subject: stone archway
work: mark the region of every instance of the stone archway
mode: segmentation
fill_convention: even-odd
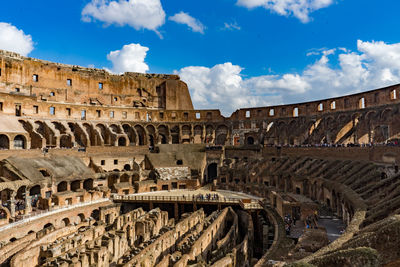
[[[8,149],[10,148],[10,144],[8,136],[7,136],[3,134],[1,134],[0,137],[0,149]]]
[[[218,168],[217,163],[212,163],[208,165],[207,170],[207,176],[206,183],[210,183],[215,179],[218,177]]]
[[[13,141],[14,145],[14,149],[26,149],[26,138],[22,135],[19,135],[15,136],[15,137]]]

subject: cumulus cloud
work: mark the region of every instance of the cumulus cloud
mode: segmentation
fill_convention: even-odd
[[[314,53],[309,56],[317,56],[315,62],[306,67],[301,73],[287,73],[279,75],[267,75],[245,78],[241,73],[243,68],[230,62],[216,65],[210,68],[198,66],[192,66],[183,68],[177,72],[188,85],[196,108],[220,108],[224,115],[228,116],[234,111],[239,108],[302,102],[339,96],[363,91],[400,83],[400,43],[390,44],[380,41],[367,42],[358,40],[357,45],[357,51],[351,51],[345,48],[327,49]],[[333,57],[338,63],[334,66],[330,63]]]
[[[0,49],[15,52],[20,54],[26,57],[34,48],[34,46],[31,35],[26,35],[23,31],[8,23],[0,22]]]
[[[309,14],[319,9],[327,7],[333,3],[333,0],[238,0],[237,3],[238,5],[243,6],[249,9],[261,7],[283,16],[293,16],[299,19],[301,22],[306,23],[310,21]]]
[[[116,1],[104,0],[93,0],[86,5],[82,11],[82,20],[86,22],[90,22],[93,20],[103,21],[106,25],[115,24],[121,26],[128,25],[137,30],[144,29],[152,30],[158,33],[157,29],[165,23],[165,13],[161,4],[160,0],[120,0]]]
[[[149,70],[148,66],[145,62],[146,55],[149,48],[142,46],[139,44],[132,44],[134,43],[128,45],[124,45],[122,49],[110,52],[107,56],[107,59],[111,61],[113,65],[111,72],[116,73],[133,72],[137,72],[144,73]]]
[[[173,16],[169,17],[169,20],[173,21],[180,24],[184,24],[188,26],[193,32],[198,32],[202,34],[204,34],[205,26],[198,20],[191,16],[187,13],[181,11]]]
[[[246,87],[241,75],[242,68],[229,62],[216,65],[210,68],[199,66],[191,66],[183,68],[177,72],[183,81],[187,82],[196,109],[208,109],[212,108],[221,109],[224,114],[226,115],[236,108],[249,106],[264,105],[268,104],[268,100],[259,98],[259,97]]]

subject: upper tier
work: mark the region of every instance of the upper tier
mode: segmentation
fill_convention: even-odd
[[[193,107],[187,85],[176,75],[145,74],[135,73],[126,73],[119,75],[114,75],[104,70],[55,63],[21,56],[18,54],[0,50],[0,92],[34,97],[38,100],[67,103],[100,105],[105,106],[140,107],[154,109],[177,110],[192,110]]]

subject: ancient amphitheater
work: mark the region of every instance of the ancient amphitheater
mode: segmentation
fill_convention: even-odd
[[[228,118],[221,115],[220,110],[194,110],[187,86],[178,76],[130,73],[111,75],[107,71],[60,64],[24,57],[17,54],[0,51],[0,266],[24,266],[194,266],[400,266],[400,142],[400,86],[393,86],[357,94],[312,102],[277,106],[239,109]]]

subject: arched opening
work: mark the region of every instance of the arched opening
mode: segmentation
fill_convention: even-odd
[[[25,149],[26,147],[26,140],[24,136],[22,135],[17,135],[14,139],[14,149]]]
[[[219,134],[216,139],[216,145],[225,145],[226,138],[226,134]]]
[[[124,137],[120,137],[118,140],[118,146],[126,146],[126,139]]]
[[[57,186],[57,192],[62,192],[67,191],[67,182],[63,181],[64,182],[60,182]]]
[[[131,170],[131,166],[129,164],[125,164],[124,167],[125,172],[126,171],[130,171]]]
[[[145,131],[143,127],[138,125],[134,127],[137,133],[138,141],[138,145],[140,145],[141,146],[146,144],[145,138],[146,134],[145,136]]]
[[[78,214],[79,219],[80,221],[79,220],[80,224],[82,221],[83,223],[85,219],[85,215],[83,213],[79,213],[81,214]]]
[[[0,134],[0,149],[8,149],[10,148],[9,139],[6,135],[2,134],[1,136]]]
[[[88,179],[84,181],[84,185],[83,185],[85,190],[87,191],[92,190],[93,190],[93,179]]]
[[[226,140],[228,132],[228,127],[225,125],[221,125],[217,127],[215,132],[216,136],[215,144],[218,145],[225,145]]]
[[[169,131],[167,127],[163,125],[161,125],[157,127],[158,131],[159,143],[163,144],[167,144],[168,143],[169,135]]]
[[[92,218],[96,220],[96,221],[100,219],[100,211],[97,209],[96,209],[92,211],[91,216]]]
[[[42,169],[38,171],[42,174],[43,177],[50,177],[50,175],[48,171],[44,169]]]
[[[154,139],[153,135],[149,135],[149,145],[150,147],[154,147]]]
[[[202,126],[198,125],[197,124],[194,128],[194,143],[202,143],[202,140],[203,130]]]
[[[69,225],[70,223],[70,222],[69,218],[65,218],[62,220],[63,224],[64,227]]]
[[[137,246],[139,245],[144,241],[145,227],[145,226],[143,222],[136,222],[135,227],[135,229],[136,239],[134,243],[136,247]]]
[[[63,148],[72,148],[72,145],[71,136],[67,135],[62,135],[60,139],[60,147]]]
[[[171,131],[172,140],[172,144],[179,144],[180,135],[180,131],[178,126],[176,126],[172,128]]]
[[[79,180],[75,180],[77,181],[73,181],[71,184],[71,190],[74,191],[75,191],[81,188],[80,183],[81,185],[81,181]]]
[[[48,223],[44,225],[43,229],[49,229],[53,228],[54,230],[54,227],[52,223]]]
[[[217,163],[212,163],[208,165],[207,170],[207,183],[211,183],[213,180],[217,178]]]
[[[189,125],[185,125],[183,126],[182,127],[182,133],[181,135],[182,143],[190,143],[191,133],[191,127]]]
[[[37,186],[33,186],[30,190],[29,193],[30,191],[30,196],[37,196],[41,194],[41,189],[40,185],[35,185]]]
[[[167,144],[167,139],[165,135],[163,134],[159,134],[161,140],[161,144]]]
[[[247,145],[254,145],[254,138],[250,136],[248,137],[247,138]]]

